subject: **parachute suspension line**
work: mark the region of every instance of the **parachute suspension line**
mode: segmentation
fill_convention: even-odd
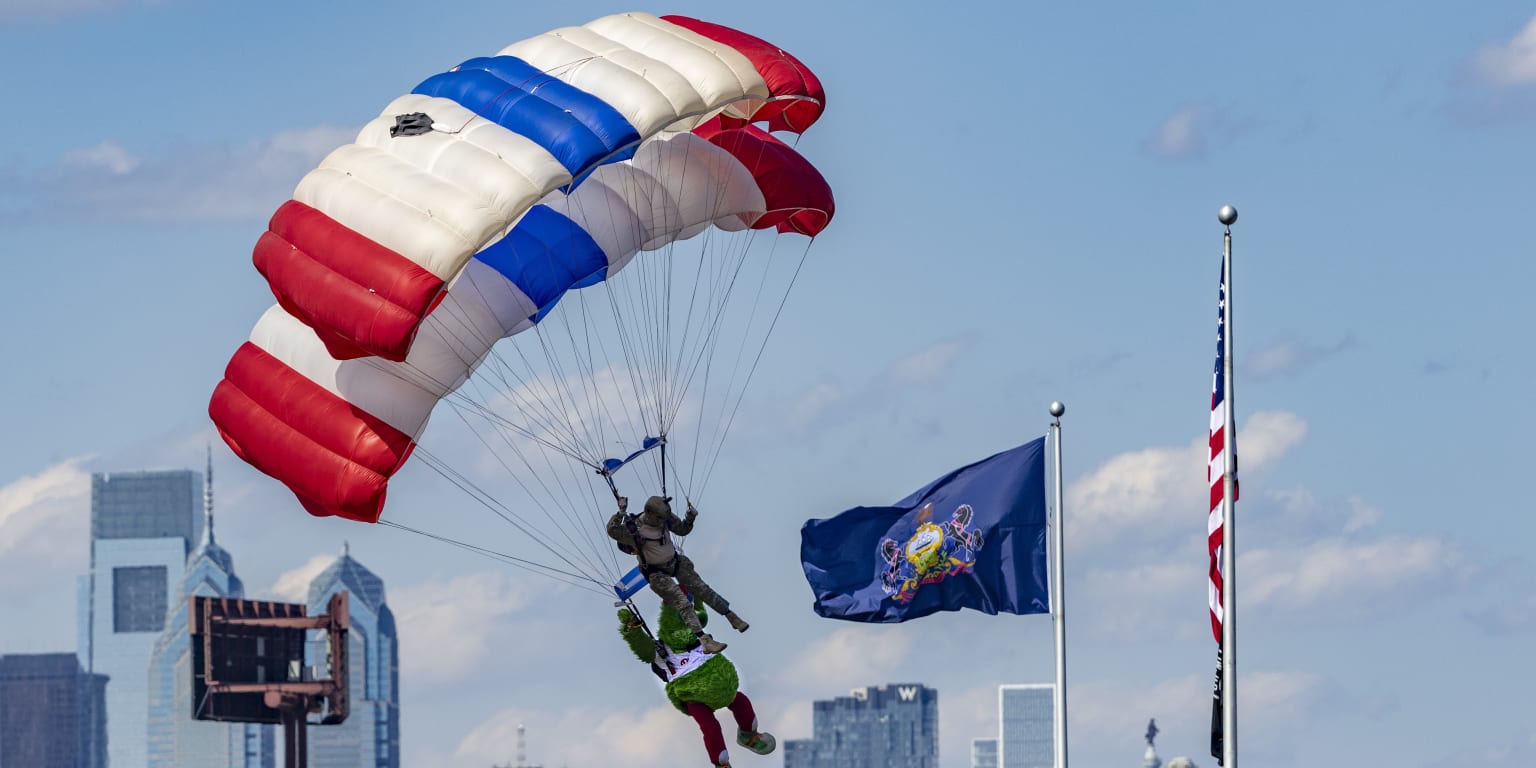
[[[573,527],[586,544],[587,562],[602,561],[607,553],[607,564],[617,570],[617,560],[611,556],[611,549],[594,538],[594,527],[598,532],[603,529],[601,514],[591,521],[597,525],[583,524],[582,519],[598,508],[595,497],[590,490],[590,484],[584,472],[577,469],[573,461],[552,462],[548,452],[539,452],[538,456],[543,460],[543,468],[535,468],[527,455],[508,439],[507,444],[537,482],[552,504],[561,513],[558,517],[550,513],[549,509],[536,498],[533,492],[514,470],[498,454],[497,458],[505,470],[534,502],[553,526],[558,527],[573,547],[577,547],[571,532]],[[565,478],[569,479],[580,489],[587,486],[591,504],[574,497]],[[544,480],[551,477],[559,491],[558,496]],[[603,571],[602,566],[594,566],[595,571]],[[590,468],[596,466],[582,462],[584,466]]]
[[[644,406],[647,396],[645,361],[651,356],[646,344],[645,335],[631,329],[624,320],[626,314],[623,310],[623,302],[630,306],[632,316],[640,313],[635,309],[634,290],[627,284],[631,282],[640,283],[643,289],[643,275],[628,280],[611,278],[603,282],[604,289],[615,324],[617,337],[638,410],[641,431],[649,431]],[[627,271],[634,271],[637,266]]]
[[[706,284],[706,277],[720,268],[715,259],[706,258],[714,251],[715,227],[708,227],[703,232],[704,241],[699,250],[698,268],[692,270],[693,278],[688,310],[683,326],[683,336],[677,343],[679,361],[675,371],[669,368],[669,389],[665,411],[665,419],[669,426],[674,422],[686,397],[689,380],[682,375],[687,366],[689,338],[695,328],[693,320],[699,301],[700,286]],[[712,210],[718,210],[725,194],[724,186],[716,186]],[[709,314],[701,314],[700,330],[709,323]],[[715,292],[709,295],[719,295],[718,285],[711,285]],[[700,355],[704,350],[706,341],[700,343]],[[669,263],[675,260],[674,254],[669,252]],[[691,145],[686,151],[692,153]],[[706,295],[706,306],[710,303]],[[668,339],[670,344],[671,335],[669,331]],[[685,165],[684,175],[688,171]]]
[[[586,413],[602,412],[603,418],[593,418],[585,425],[594,461],[601,461],[607,442],[605,425],[618,423],[613,417],[607,399],[602,396],[593,346],[592,317],[584,294],[573,291],[566,299],[566,311],[559,314],[576,368],[580,369],[579,379],[587,405]],[[593,530],[602,531],[606,528],[606,516],[602,513],[603,505],[589,484],[590,503],[585,511],[591,518],[593,525],[580,526],[590,536]],[[605,553],[616,574],[621,571],[615,548],[596,544],[597,549]],[[610,473],[605,469],[596,469],[597,473],[603,476],[615,501],[621,497]],[[581,337],[584,344],[578,344],[573,316],[579,317],[582,324]],[[606,349],[598,342],[597,347],[603,353],[604,363],[608,365]],[[549,346],[544,346],[546,354],[553,358],[554,354]],[[572,302],[578,305],[579,313],[570,311]]]
[[[658,295],[662,295],[657,276],[656,258],[643,258],[637,254],[627,271],[636,273],[631,280],[607,281],[610,304],[627,364],[633,377],[637,412],[641,417],[642,433],[666,432],[659,405],[662,367],[662,340],[659,335],[659,328],[652,318]]]
[[[460,418],[490,451],[497,454],[497,458],[510,475],[517,477],[486,441],[482,431],[469,423],[466,414],[472,413],[487,421],[502,434],[502,440],[532,473],[541,478],[541,485],[548,496],[561,506],[555,492],[542,482],[543,473],[534,471],[528,458],[505,432],[510,431],[584,464],[588,463],[585,455],[551,442],[532,430],[508,421],[485,405],[485,398],[479,402],[462,391],[456,391],[444,399],[457,411]],[[573,539],[569,524],[560,524],[568,515],[558,518],[550,514],[548,507],[538,504],[539,508],[554,525],[560,528],[565,540],[577,551],[596,553],[599,560],[605,559],[614,572],[618,570],[617,559],[594,539],[591,526],[579,525],[580,533],[586,544],[585,549]],[[448,383],[435,380],[428,372],[412,364],[386,364],[375,361],[370,364],[416,386],[445,393],[451,388]],[[569,487],[563,482],[558,486],[564,498],[564,508],[571,509],[588,505],[576,503],[572,498]],[[440,306],[444,319],[463,321],[462,314],[447,311],[454,305]],[[533,535],[526,528],[532,525],[523,519],[523,532],[552,551],[556,548]],[[606,570],[587,554],[582,557],[595,572]],[[535,494],[526,484],[518,481],[530,498]],[[467,337],[475,331],[464,322]],[[442,328],[434,328],[430,332],[442,334]],[[482,382],[476,381],[473,389],[478,389]],[[567,462],[564,466],[568,471],[571,466]],[[543,453],[547,465],[549,456]]]
[[[708,328],[700,342],[700,346],[685,377],[679,372],[685,394],[701,364],[705,363],[707,380],[708,363],[712,362],[715,350],[719,342],[725,318],[725,311],[733,293],[755,237],[754,233],[734,258],[734,268],[728,268],[719,264],[719,275],[712,289],[719,298],[711,308],[711,314],[706,317]],[[672,407],[673,418],[683,404],[683,397],[679,398]],[[724,255],[717,261],[726,262],[731,257]]]
[[[593,581],[601,583],[593,574],[601,573],[604,569],[596,564],[591,551],[579,554],[562,550],[545,537],[540,535],[529,522],[442,460],[418,445],[417,450],[427,464],[461,489],[467,492],[484,506],[515,528],[531,541],[538,544],[572,568],[579,571],[584,570],[571,559],[584,560],[591,571],[583,571]],[[534,493],[521,478],[508,467],[500,454],[493,450],[482,434],[476,431],[475,435],[497,459],[505,469],[552,523],[560,530],[572,547],[580,549],[571,538],[569,531],[548,510],[543,504],[538,503]],[[532,475],[539,478],[540,485],[551,500],[557,497],[545,486],[541,474],[535,470],[523,455],[513,446],[514,450]]]
[[[611,359],[602,341],[604,335],[592,333],[593,320],[586,295],[581,293],[576,300],[580,308],[587,351],[584,381],[591,382],[591,399],[597,409],[601,409],[604,416],[601,425],[613,424],[617,426],[620,422],[614,417],[607,398],[603,397],[597,381],[598,368],[596,359],[592,353],[594,345],[601,354],[604,369],[612,370]],[[598,442],[599,450],[607,444],[607,438],[600,433]]]
[[[442,399],[459,409],[471,411],[490,422],[518,432],[529,439],[540,443],[551,449],[581,460],[580,455],[549,441],[532,431],[507,421],[482,402],[463,394],[460,390],[450,390],[451,384],[438,379],[419,367],[409,363],[389,363],[373,358],[365,358],[365,364],[411,385],[427,391],[447,392]]]
[[[806,245],[800,256],[785,292],[776,309],[772,320],[754,359],[742,388],[742,394],[737,399],[715,445],[715,449],[706,466],[701,487],[707,484],[718,458],[725,439],[731,428],[744,396],[746,387],[752,379],[765,351],[768,339],[772,334],[787,302],[788,298],[802,271],[810,249],[814,242],[814,237]]]
[[[702,338],[696,355],[684,379],[683,392],[687,391],[702,367],[703,376],[696,423],[693,468],[698,468],[698,449],[704,442],[703,429],[709,405],[709,393],[716,350],[722,338],[727,305],[734,291],[755,238],[753,232],[733,257],[723,249],[718,264],[711,265],[717,273],[713,278],[712,291],[720,298],[710,309],[709,326]],[[722,395],[720,411],[722,415],[734,381],[734,375]],[[673,408],[680,410],[685,402],[680,399]],[[717,418],[714,423],[717,429],[721,421]],[[738,345],[738,355],[745,345]]]
[[[553,412],[535,413],[526,408],[522,410],[543,434],[531,428],[513,424],[502,417],[487,405],[491,400],[482,392],[479,401],[457,390],[448,395],[470,404],[490,422],[497,422],[566,455],[581,457],[578,440],[559,445],[546,435],[558,435],[560,431],[553,425],[560,420]],[[536,386],[527,382],[494,351],[489,356],[497,364],[482,366],[470,380],[475,382],[475,390],[481,390],[480,376],[499,378],[503,391],[514,391],[507,375],[516,378],[523,391],[535,390]],[[465,337],[477,337],[479,349],[494,350],[496,339],[488,338],[477,329],[453,303],[447,303],[439,306],[436,314],[456,323]],[[460,281],[459,290],[472,286],[477,299],[487,306],[493,306],[480,285],[473,281]],[[457,345],[461,358],[478,357],[479,351],[465,348],[460,341]],[[446,345],[453,346],[455,340],[434,327],[432,332],[440,335]],[[409,363],[405,364],[424,378],[432,378],[424,371]],[[440,392],[448,390],[451,384],[447,382],[435,382]],[[535,394],[531,402],[543,405],[544,399]]]
[[[496,353],[492,354],[496,361],[496,367],[500,372],[503,385],[509,387],[508,375],[517,380],[524,390],[532,395],[527,401],[517,402],[518,406],[530,420],[539,422],[540,427],[549,432],[559,432],[568,440],[566,452],[578,454],[587,462],[598,460],[597,452],[590,449],[590,443],[585,445],[570,417],[562,415],[562,410],[553,404],[551,387],[560,387],[563,383],[563,372],[559,371],[546,349],[545,359],[552,362],[551,368],[556,369],[552,381],[544,381],[535,376],[530,383],[506,360]],[[532,368],[520,345],[513,345],[523,363],[522,369]],[[542,327],[534,327],[535,334],[543,342]],[[476,291],[481,293],[481,300],[491,305],[484,297],[482,289],[476,284]],[[569,413],[568,403],[564,410]]]
[[[603,420],[582,420],[576,414],[581,411],[575,407],[581,400],[607,407],[607,402],[598,395],[594,365],[591,361],[590,319],[582,301],[584,334],[588,339],[586,360],[582,359],[568,313],[552,314],[536,327],[533,334],[518,334],[511,344],[503,344],[493,348],[479,375],[500,380],[502,392],[512,392],[513,398],[503,400],[509,408],[517,409],[531,426],[524,427],[498,415],[490,415],[487,419],[516,431],[585,465],[594,465],[603,458]],[[578,396],[569,382],[570,376],[552,342],[560,336],[559,331],[543,328],[553,322],[556,326],[563,323],[578,368],[584,369],[584,375],[578,377],[585,396]],[[523,347],[523,336],[537,337],[549,376],[523,375],[519,370],[536,370],[537,366]],[[500,350],[509,345],[521,364],[516,366]]]
[[[564,571],[521,558],[487,549],[439,535],[417,529],[388,520],[380,519],[378,524],[445,543],[555,580],[568,585],[601,595],[611,596],[611,593],[594,586],[591,579],[583,575]]]
[[[572,302],[579,304],[580,313],[566,312],[561,313],[564,320],[565,337],[568,342],[575,365],[580,371],[579,379],[585,404],[582,413],[594,414],[600,411],[607,417],[606,404],[600,394],[592,352],[591,318],[584,301],[572,296]],[[605,427],[610,420],[606,418],[591,418],[584,424],[593,452],[593,459],[600,459],[608,438]],[[582,323],[581,336],[585,349],[584,355],[573,325],[578,317]]]
[[[533,328],[532,332],[536,340],[548,366],[554,394],[558,399],[557,407],[567,415],[561,420],[574,443],[589,446],[588,455],[592,460],[600,460],[599,451],[592,447],[591,427],[579,415],[576,399],[570,381],[570,376],[548,337],[554,335],[554,331],[546,332],[543,322]],[[583,429],[587,431],[586,435],[581,434]]]
[[[756,296],[742,333],[742,344],[737,346],[737,355],[721,401],[721,415],[723,416],[725,406],[733,392],[742,354],[746,348],[746,342],[751,336],[751,329],[757,317],[757,312],[777,250],[777,238],[775,238],[769,255],[764,264],[763,276],[759,282]],[[756,239],[754,231],[753,237],[747,240],[739,254],[739,258],[731,274],[729,283],[723,292],[718,317],[723,319],[726,302],[734,291],[738,279]],[[705,369],[705,388],[707,389],[711,369],[714,359],[714,348],[713,343],[709,349],[708,363]],[[743,385],[737,396],[744,397],[749,378]],[[762,159],[765,149],[759,148],[758,161]],[[763,337],[764,346],[772,328]],[[704,406],[701,402],[701,410],[700,423],[703,419],[702,410]],[[722,432],[719,436],[723,444],[723,436]],[[718,343],[719,339],[715,338],[714,343]]]
[[[547,545],[546,548],[567,564],[575,573],[545,565],[521,558],[514,558],[515,560],[533,565],[545,571],[550,571],[562,574],[601,586],[603,582],[592,573],[586,571]],[[484,506],[505,518],[501,511],[495,508],[495,502],[485,492],[473,487],[472,483],[455,479],[451,473],[438,466],[434,466],[443,476],[461,487]],[[514,521],[513,525],[521,528]],[[536,537],[529,535],[536,541]]]

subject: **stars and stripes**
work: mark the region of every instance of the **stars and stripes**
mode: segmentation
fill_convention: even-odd
[[[1212,630],[1218,645],[1222,640],[1222,622],[1224,618],[1222,553],[1225,519],[1223,506],[1226,451],[1232,449],[1234,456],[1234,503],[1237,497],[1235,450],[1235,437],[1228,432],[1226,401],[1226,384],[1224,370],[1227,327],[1227,272],[1223,262],[1218,305],[1218,326],[1210,417],[1208,478],[1210,489],[1210,505],[1208,519],[1209,580],[1208,593]]]

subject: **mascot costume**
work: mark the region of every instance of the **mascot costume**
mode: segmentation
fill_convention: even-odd
[[[700,642],[679,612],[663,604],[653,640],[641,621],[627,608],[619,610],[620,634],[640,661],[650,664],[654,674],[664,681],[667,697],[674,707],[696,720],[713,767],[728,768],[731,764],[723,733],[714,711],[724,708],[729,710],[737,725],[737,743],[754,753],[767,755],[774,750],[776,742],[772,735],[758,730],[756,717],[749,698],[738,690],[739,681],[735,665],[723,655],[707,653],[700,646]],[[694,606],[700,625],[707,623],[708,614],[702,606]]]

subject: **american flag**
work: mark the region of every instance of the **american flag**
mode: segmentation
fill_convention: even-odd
[[[1218,644],[1222,642],[1223,598],[1222,548],[1225,522],[1223,509],[1225,462],[1225,449],[1233,450],[1235,467],[1235,437],[1229,440],[1226,421],[1224,369],[1227,302],[1227,282],[1226,265],[1223,261],[1218,306],[1218,327],[1210,418],[1208,478],[1210,489],[1210,507],[1208,517],[1209,582],[1208,589],[1209,606],[1213,633]],[[1234,471],[1234,503],[1237,498],[1236,476]]]

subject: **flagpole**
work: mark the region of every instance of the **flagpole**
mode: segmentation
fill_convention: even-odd
[[[1053,559],[1050,596],[1055,634],[1055,663],[1054,720],[1055,768],[1067,768],[1066,652],[1065,637],[1064,580],[1064,525],[1062,485],[1061,418],[1066,408],[1060,401],[1053,401],[1048,408],[1053,418],[1050,427],[1053,448],[1055,509],[1054,530],[1054,545],[1055,555]]]
[[[1225,228],[1223,257],[1226,279],[1223,345],[1223,397],[1226,444],[1224,448],[1222,570],[1222,670],[1223,768],[1237,768],[1238,737],[1237,728],[1236,643],[1236,595],[1237,591],[1235,535],[1236,461],[1236,431],[1234,388],[1234,342],[1233,283],[1231,249],[1231,226],[1238,218],[1237,210],[1229,205],[1221,208],[1217,216]]]

